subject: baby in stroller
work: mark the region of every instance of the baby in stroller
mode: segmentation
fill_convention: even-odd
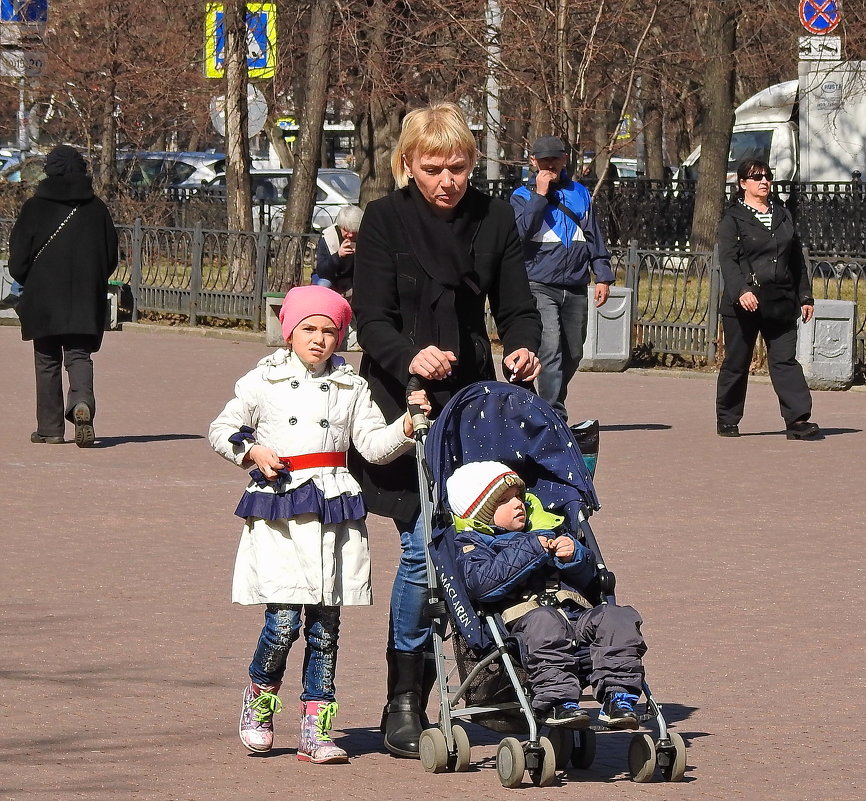
[[[638,729],[639,723],[635,709],[645,676],[641,658],[647,649],[640,631],[641,619],[635,608],[608,603],[594,604],[601,594],[596,582],[597,562],[592,552],[567,530],[564,518],[543,508],[538,498],[527,492],[523,479],[503,462],[474,460],[457,468],[446,481],[447,496],[455,521],[455,561],[471,600],[498,614],[518,644],[529,685],[532,709],[538,719],[549,725],[582,729],[589,725],[589,714],[578,705],[584,685],[591,684],[596,698],[602,705],[598,720],[611,729]]]

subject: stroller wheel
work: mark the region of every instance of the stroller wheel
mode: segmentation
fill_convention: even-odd
[[[594,761],[596,752],[596,733],[590,729],[575,732],[575,738],[574,746],[571,756],[571,762],[572,766],[578,769],[589,769],[592,765]]]
[[[451,756],[451,769],[455,772],[466,772],[469,768],[471,760],[471,748],[469,738],[464,728],[459,725],[452,725],[452,732],[455,748],[455,754]]]
[[[681,781],[684,776],[686,764],[686,747],[683,738],[676,732],[668,731],[668,736],[671,746],[662,748],[657,746],[657,758],[665,781],[676,782]]]
[[[429,728],[422,732],[419,739],[419,754],[421,762],[426,772],[441,773],[448,769],[448,753],[446,740],[444,735],[439,728]]]
[[[551,785],[555,779],[556,767],[556,753],[550,740],[546,737],[539,738],[539,750],[535,755],[536,767],[530,768],[529,773],[533,784],[540,787],[545,787]]]
[[[629,767],[633,782],[644,783],[650,781],[656,768],[657,763],[655,745],[650,735],[645,733],[635,734],[630,742],[628,754]]]
[[[551,727],[548,734],[548,738],[552,745],[556,756],[556,769],[561,770],[566,767],[572,757],[575,746],[575,731],[561,727]]]
[[[496,769],[502,786],[508,788],[514,788],[520,785],[526,769],[526,761],[522,745],[516,738],[506,737],[500,743],[497,749],[496,760]]]

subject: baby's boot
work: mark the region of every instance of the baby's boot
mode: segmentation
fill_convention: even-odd
[[[274,732],[272,719],[274,715],[282,710],[282,704],[277,694],[281,685],[262,686],[251,682],[244,690],[239,726],[239,735],[242,742],[247,749],[256,752],[266,752],[272,749]]]
[[[599,721],[606,724],[609,728],[618,730],[627,729],[638,729],[640,725],[635,707],[639,697],[632,693],[621,691],[608,691],[605,696],[601,710],[598,717]]]
[[[346,752],[332,741],[329,734],[338,706],[336,702],[316,701],[302,702],[301,709],[301,719],[299,743],[297,754],[299,760],[320,764],[325,763],[340,763],[348,761],[348,756]]]

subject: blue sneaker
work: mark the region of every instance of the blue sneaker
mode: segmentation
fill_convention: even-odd
[[[609,692],[605,697],[598,719],[612,729],[620,730],[627,729],[639,729],[638,716],[634,708],[639,696],[624,692]]]
[[[580,707],[578,702],[574,701],[568,701],[555,704],[544,717],[543,722],[549,726],[565,726],[569,728],[585,728],[589,723],[589,716],[587,712]]]

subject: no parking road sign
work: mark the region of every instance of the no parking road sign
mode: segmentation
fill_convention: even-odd
[[[834,30],[840,22],[840,15],[835,0],[800,0],[799,9],[799,15],[801,23],[811,34],[827,34]]]

